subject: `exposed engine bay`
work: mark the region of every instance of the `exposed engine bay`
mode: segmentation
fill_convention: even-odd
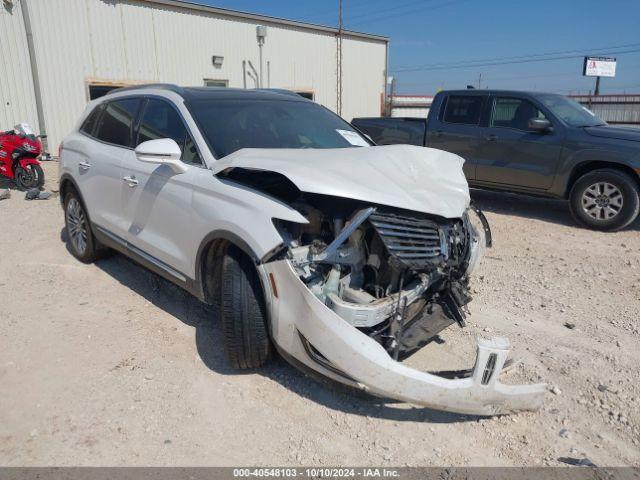
[[[276,223],[288,243],[287,256],[300,278],[319,300],[346,321],[380,343],[395,360],[405,358],[436,338],[439,332],[454,323],[464,326],[467,305],[471,300],[468,287],[468,274],[480,257],[479,235],[466,214],[460,219],[449,219],[421,213],[316,195],[304,195],[304,202],[299,199],[291,204],[309,220],[309,224]]]

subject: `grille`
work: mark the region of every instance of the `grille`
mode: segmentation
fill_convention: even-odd
[[[397,259],[406,266],[413,269],[424,269],[433,265],[433,260],[441,256],[447,257],[447,245],[444,239],[444,233],[435,222],[428,220],[399,214],[383,213],[376,212],[369,217],[369,219],[391,256]]]

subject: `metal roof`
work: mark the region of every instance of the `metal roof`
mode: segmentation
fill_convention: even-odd
[[[219,15],[270,24],[284,25],[317,32],[326,32],[334,34],[338,34],[338,28],[298,21],[290,20],[278,17],[251,13],[206,5],[183,0],[139,0],[146,3],[173,7],[190,10],[210,13]],[[343,36],[361,38],[389,43],[389,37],[348,30],[342,30]]]

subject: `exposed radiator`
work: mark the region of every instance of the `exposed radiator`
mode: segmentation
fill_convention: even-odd
[[[401,214],[376,212],[368,218],[390,254],[408,267],[414,269],[424,269],[433,264],[433,259],[442,256],[446,258],[448,254],[448,247],[444,232],[435,221]]]

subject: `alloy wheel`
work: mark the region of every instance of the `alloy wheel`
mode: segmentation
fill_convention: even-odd
[[[71,198],[68,203],[66,216],[67,218],[67,229],[72,243],[78,254],[82,255],[85,253],[87,246],[87,224],[85,215],[81,205],[76,198]]]
[[[598,182],[589,186],[583,193],[581,201],[584,212],[591,217],[599,221],[609,220],[617,216],[622,209],[624,201],[622,191],[616,186],[607,182]]]

